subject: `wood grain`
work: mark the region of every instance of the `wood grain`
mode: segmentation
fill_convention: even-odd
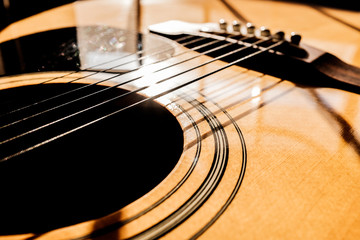
[[[176,116],[184,131],[184,151],[176,167],[167,178],[149,193],[122,209],[108,216],[41,234],[32,233],[15,236],[2,236],[0,239],[77,239],[87,236],[102,239],[125,239],[130,238],[153,226],[181,207],[198,190],[212,167],[217,142],[214,136],[218,132],[213,129],[200,110],[208,110],[223,128],[228,142],[228,156],[226,169],[219,184],[203,205],[183,222],[164,235],[164,239],[187,239],[195,235],[214,218],[228,200],[237,185],[242,169],[246,166],[245,176],[235,197],[215,222],[198,237],[202,239],[360,239],[360,186],[360,95],[337,89],[299,86],[285,79],[279,79],[239,67],[233,66],[157,100],[166,107]],[[360,67],[360,32],[354,28],[359,28],[360,13],[321,7],[321,11],[313,7],[295,3],[275,1],[229,0],[227,2],[245,18],[259,26],[265,25],[273,31],[284,30],[288,35],[292,30],[301,33],[305,43],[331,53],[350,64]],[[0,33],[1,41],[41,31],[75,25],[104,24],[116,27],[131,28],[131,1],[110,1],[81,1],[41,13],[13,24]],[[220,1],[216,0],[142,0],[142,10],[141,29],[145,32],[149,25],[174,19],[198,23],[215,22],[222,18],[231,21],[237,17]],[[200,137],[202,146],[197,166],[184,185],[163,203],[135,220],[98,235],[90,234],[127,219],[146,209],[172,189],[186,173],[196,156],[196,141]],[[199,77],[225,65],[224,61],[218,61],[174,79],[174,84]],[[156,80],[174,72],[180,72],[193,66],[208,61],[210,57],[202,56],[156,75]],[[10,84],[1,86],[8,89],[15,78],[24,78],[24,85],[28,76],[17,76],[0,79]],[[39,77],[52,78],[54,73],[39,73]],[[158,90],[143,92],[150,97],[156,94]],[[183,47],[178,47],[174,53],[184,51]],[[242,146],[242,135],[246,144],[246,151]],[[186,56],[196,56],[195,52],[189,52]],[[162,84],[165,90],[173,85]],[[194,122],[199,127],[199,133],[194,127]],[[124,88],[133,89],[130,84]]]

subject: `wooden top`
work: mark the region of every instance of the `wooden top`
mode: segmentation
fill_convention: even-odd
[[[0,239],[78,239],[86,236],[125,239],[137,236],[151,239],[158,234],[165,239],[187,239],[193,237],[204,239],[360,239],[360,187],[360,94],[337,89],[300,86],[290,81],[234,66],[203,79],[171,94],[162,97],[156,100],[168,108],[179,121],[184,131],[184,151],[176,167],[165,180],[149,193],[122,209],[102,218],[41,234],[32,233],[14,236],[4,236]],[[279,1],[229,0],[224,1],[214,0],[163,0],[159,1],[143,0],[141,12],[141,30],[145,33],[148,25],[175,19],[194,23],[215,22],[222,18],[230,22],[235,19],[253,22],[257,26],[265,25],[273,31],[282,30],[288,34],[293,31],[300,33],[304,43],[333,54],[347,63],[360,67],[360,14],[356,12]],[[9,26],[0,33],[0,42],[32,33],[68,26],[104,25],[134,30],[133,17],[134,5],[129,1],[81,1],[44,12]],[[193,164],[200,142],[201,147],[197,164],[186,182],[165,201],[134,220],[126,222],[143,210],[147,209],[168,193],[181,181]],[[175,72],[180,72],[210,60],[210,57],[202,56],[157,74],[143,78],[147,81],[154,81]],[[224,66],[225,62],[217,61],[173,79],[180,84],[199,77]],[[1,78],[3,88],[13,87],[12,81],[19,79],[29,79],[28,75]],[[154,88],[142,92],[149,97],[156,95],[160,89]],[[175,60],[196,56],[196,52],[188,52]],[[200,188],[204,185],[215,188],[211,192]],[[175,49],[175,54],[186,50],[178,45]],[[124,87],[131,90],[138,87],[130,84]],[[164,84],[162,89],[168,89],[173,86]],[[97,77],[92,77],[85,81],[91,82]],[[52,77],[59,73],[47,73]],[[208,176],[214,170],[213,179]],[[46,74],[38,74],[46,78]]]

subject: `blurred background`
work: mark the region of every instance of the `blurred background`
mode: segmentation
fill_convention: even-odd
[[[49,9],[70,3],[76,0],[31,0],[33,1],[25,0],[0,0],[0,29],[4,28],[8,25],[19,20],[41,12]],[[333,8],[344,9],[354,11],[360,11],[360,5],[358,1],[354,0],[296,0],[287,2],[292,2],[306,4],[321,6],[325,6]],[[159,0],[151,0],[155,3],[157,2],[166,4],[166,2]],[[117,0],[120,2],[125,2],[129,0]],[[197,0],[192,1],[197,3]]]
[[[35,0],[31,1],[23,0],[0,0],[0,28],[4,28],[11,23],[30,16],[49,9],[62,5],[69,3],[74,2],[74,0]]]
[[[360,66],[360,7],[357,0],[298,0],[291,1],[269,0],[80,0],[76,1],[72,0],[0,0],[0,43],[16,38],[50,30],[78,26],[106,26],[135,32],[147,32],[149,25],[171,20],[178,20],[195,23],[216,22],[222,18],[231,23],[234,19],[243,22],[252,22],[258,27],[263,25],[269,28],[272,32],[282,30],[288,35],[292,32],[299,32],[303,38],[303,42],[331,53],[350,63]]]

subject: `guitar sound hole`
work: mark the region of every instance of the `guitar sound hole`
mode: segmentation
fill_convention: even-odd
[[[108,117],[25,153],[0,163],[0,234],[40,233],[66,226],[105,216],[118,210],[144,195],[161,182],[175,166],[183,150],[183,133],[177,120],[163,107],[151,100],[145,103]],[[1,125],[27,116],[78,97],[77,95],[102,90],[107,87],[94,86],[51,100],[9,115],[3,115],[8,111],[83,86],[79,84],[45,84],[34,86],[26,86],[0,91],[0,121]],[[0,146],[1,159],[7,156],[99,118],[144,98],[143,96],[130,94],[128,98],[122,98],[57,123]],[[117,88],[48,112],[0,130],[1,139],[21,133],[94,105],[99,102],[127,92]]]

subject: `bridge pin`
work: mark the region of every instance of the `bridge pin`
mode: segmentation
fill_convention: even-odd
[[[249,33],[250,35],[255,33],[255,26],[251,23],[247,23],[246,26],[248,35]]]
[[[271,34],[269,29],[264,26],[260,27],[260,35],[263,37],[269,37]]]
[[[279,31],[277,32],[273,35],[273,39],[277,41],[279,41],[284,40],[285,36],[285,33],[283,31]]]
[[[241,25],[238,21],[234,20],[232,24],[233,30],[235,32],[240,32],[241,26]]]
[[[222,19],[221,20],[220,18],[219,23],[220,30],[225,31],[227,30],[227,24],[226,20]]]
[[[292,44],[299,45],[299,44],[301,40],[301,35],[298,34],[294,32],[293,33],[292,31],[290,40]]]

